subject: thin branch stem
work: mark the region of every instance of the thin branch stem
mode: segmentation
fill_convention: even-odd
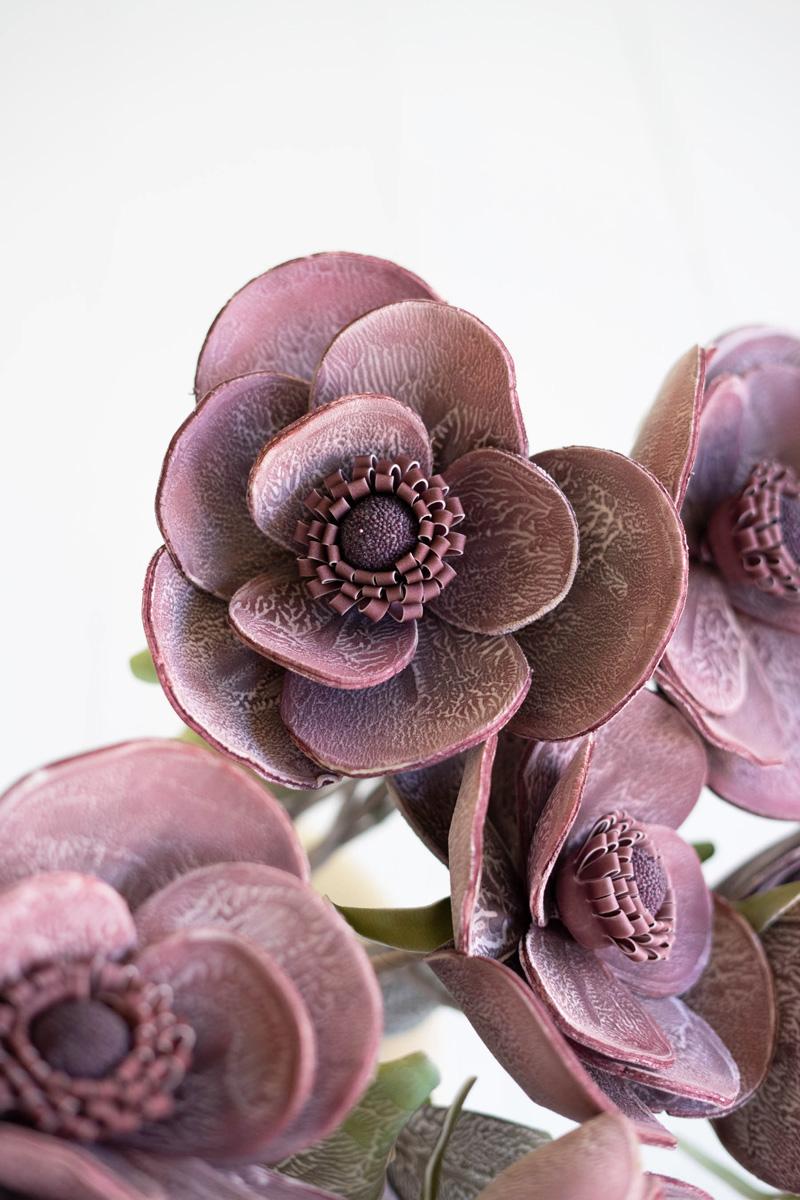
[[[358,780],[351,780],[342,787],[342,796],[338,812],[330,828],[318,844],[310,850],[308,855],[312,871],[319,869],[341,847],[381,822],[392,810],[393,806],[383,779],[364,797],[357,796]]]

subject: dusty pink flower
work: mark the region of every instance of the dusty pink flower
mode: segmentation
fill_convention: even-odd
[[[183,718],[208,741],[279,783],[312,788],[340,774],[374,775],[439,760],[489,737],[514,715],[521,731],[543,737],[572,736],[605,721],[642,683],[660,657],[681,605],[685,584],[685,550],[674,507],[650,473],[620,454],[578,447],[529,457],[510,357],[500,340],[474,316],[441,302],[419,278],[384,260],[349,254],[324,254],[284,264],[247,284],[217,316],[200,354],[196,383],[198,406],[171,441],[160,482],[156,511],[166,544],[150,564],[143,610],[148,639],[164,690]]]
[[[769,1057],[757,1015],[769,998],[769,973],[753,931],[721,900],[715,915],[696,852],[674,832],[695,806],[706,776],[703,744],[677,710],[651,691],[642,691],[601,730],[572,743],[524,743],[507,735],[484,744],[458,760],[394,778],[399,805],[412,825],[450,866],[455,948],[436,952],[429,961],[493,1053],[534,1100],[577,1120],[618,1108],[634,1121],[644,1141],[668,1145],[673,1139],[652,1114],[710,1115],[740,1103],[762,1078]],[[733,971],[729,946],[736,945],[739,966]]]
[[[339,916],[307,883],[307,861],[286,815],[260,784],[238,767],[202,749],[168,741],[139,741],[97,751],[38,770],[12,787],[0,801],[0,1185],[35,1200],[197,1200],[201,1196],[251,1198],[320,1197],[264,1167],[322,1138],[339,1123],[370,1080],[380,1034],[380,1000],[370,963]],[[248,1188],[236,1167],[257,1162],[261,1188]]]
[[[710,786],[727,800],[763,815],[788,819],[800,816],[800,571],[800,339],[768,328],[750,327],[725,335],[706,350],[694,349],[676,363],[643,426],[634,454],[660,478],[682,510],[692,558],[686,608],[660,666],[657,681],[700,731],[710,747]]]

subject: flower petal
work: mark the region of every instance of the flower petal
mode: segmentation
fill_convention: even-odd
[[[595,735],[590,735],[582,740],[559,776],[544,804],[531,835],[527,871],[530,913],[535,922],[544,927],[548,918],[545,901],[547,888],[559,857],[568,839],[581,807],[581,802],[594,749]],[[537,743],[533,755],[529,757],[522,779],[522,787],[531,795],[532,785],[546,787],[545,779],[536,776],[549,774],[556,760],[540,749],[546,747],[547,743]]]
[[[709,1194],[694,1186],[683,1181],[661,1175],[647,1175],[656,1185],[656,1189],[651,1200],[714,1200]],[[650,1200],[649,1193],[646,1200]]]
[[[713,344],[709,367],[709,380],[724,374],[735,374],[742,375],[766,365],[778,363],[800,366],[800,339],[789,332],[765,325],[752,325],[734,329],[717,338]]]
[[[153,943],[177,930],[200,926],[228,929],[265,952],[295,984],[314,1030],[316,1049],[316,1069],[311,1092],[302,1109],[275,1140],[261,1146],[260,1155],[272,1163],[326,1136],[353,1106],[372,1076],[381,1030],[381,994],[368,958],[344,921],[330,905],[305,884],[279,870],[250,863],[229,863],[193,870],[150,899],[136,915],[141,942]]]
[[[373,308],[408,298],[437,298],[421,279],[393,263],[370,256],[347,253],[323,253],[283,263],[249,282],[237,292],[217,316],[206,338],[198,363],[195,387],[198,398],[223,381],[253,371],[279,371],[309,380],[323,351],[337,331]]]
[[[684,533],[674,506],[662,487],[644,468],[621,455],[599,449],[574,447],[535,456],[535,461],[553,477],[575,509],[580,531],[580,561],[573,586],[558,608],[519,633],[518,638],[533,670],[534,684],[512,727],[517,733],[543,740],[557,740],[585,733],[606,722],[647,679],[660,658],[681,612],[686,586],[687,564]]]
[[[212,745],[240,761],[265,778],[286,786],[310,789],[335,781],[333,777],[301,753],[290,739],[279,713],[279,695],[285,672],[244,646],[229,629],[226,604],[195,589],[181,574],[163,547],[151,562],[144,590],[143,615],[148,642],[165,695],[183,720]]]
[[[412,829],[432,853],[446,864],[448,860],[448,839],[452,817],[458,797],[464,770],[465,754],[458,754],[428,766],[395,774],[387,780],[390,791],[400,812]]]
[[[182,1087],[174,1116],[144,1128],[131,1142],[150,1151],[173,1154],[198,1154],[209,1159],[239,1161],[258,1156],[264,1146],[290,1124],[308,1098],[315,1072],[315,1036],[299,990],[279,965],[265,952],[244,938],[218,929],[190,928],[147,946],[136,960],[143,977],[170,985],[176,1017],[192,1026],[196,1039],[192,1064]]]
[[[463,559],[459,560],[456,577],[432,603],[433,612],[459,627],[486,634],[509,633],[541,617],[561,602],[572,584],[578,561],[578,526],[569,502],[545,472],[523,458],[495,449],[480,449],[461,457],[447,469],[447,482],[464,507],[465,519],[459,529],[466,537]]]
[[[254,374],[231,379],[210,392],[174,435],[164,462],[156,500],[158,522],[168,548],[188,579],[204,590],[227,600],[242,583],[284,557],[256,526],[248,510],[247,493],[250,470],[263,448],[282,428],[298,419],[308,408],[308,385],[300,380],[276,374]]]
[[[316,407],[330,403],[343,394],[356,392],[389,394],[418,411],[429,431],[440,470],[471,450],[491,445],[527,457],[527,443],[516,391],[513,362],[504,345],[491,330],[471,314],[449,305],[410,300],[373,310],[341,331],[325,352],[312,383],[311,405]]]
[[[696,555],[700,552],[708,520],[720,502],[736,493],[744,484],[753,462],[741,474],[740,457],[743,416],[747,390],[743,380],[725,375],[707,383],[702,408],[695,456],[681,512],[691,549]]]
[[[640,429],[631,456],[642,464],[660,481],[679,508],[682,504],[696,451],[699,413],[702,402],[705,378],[707,352],[695,345],[674,364],[667,376]]]
[[[417,646],[417,623],[412,621],[401,623],[391,620],[372,621],[354,611],[343,617],[325,604],[311,598],[293,563],[288,563],[287,568],[268,571],[247,582],[236,592],[229,605],[230,622],[240,638],[257,652],[288,669],[323,684],[349,690],[375,686],[391,678],[405,668],[413,657]]]
[[[310,412],[279,433],[264,449],[254,464],[250,477],[248,502],[255,524],[272,540],[290,550],[296,550],[295,537],[297,524],[304,514],[303,502],[312,490],[339,469],[348,469],[358,456],[373,454],[393,461],[403,454],[419,462],[423,472],[428,475],[432,469],[430,441],[424,425],[417,414],[406,405],[388,395],[347,394],[322,409]]]
[[[321,686],[292,673],[285,677],[280,714],[300,747],[330,769],[352,775],[394,773],[441,760],[488,738],[506,723],[519,705],[528,687],[529,673],[523,655],[511,637],[487,638],[458,630],[428,615],[419,624],[419,649],[414,659],[403,672],[377,687],[347,692]]]
[[[716,715],[729,715],[736,712],[745,697],[747,677],[747,645],[745,636],[727,597],[725,588],[718,574],[705,566],[693,563],[690,569],[685,608],[664,656],[664,666],[673,672],[697,705]]]
[[[97,955],[110,958],[120,958],[135,946],[136,932],[129,909],[122,897],[101,880],[73,872],[59,871],[31,876],[0,891],[0,988],[24,974],[33,967],[56,961],[90,959]]]
[[[172,1156],[148,1155],[129,1152],[127,1158],[146,1171],[167,1188],[169,1200],[342,1200],[329,1192],[315,1188],[258,1164],[237,1169],[218,1168],[198,1158],[176,1158]]]
[[[520,958],[529,982],[549,1008],[556,1024],[566,1036],[603,1056],[655,1070],[668,1066],[674,1057],[670,1044],[629,987],[619,981],[611,970],[590,950],[585,949],[557,925],[545,928],[531,927],[520,947]]]
[[[168,1200],[164,1192],[153,1187],[141,1190],[104,1165],[88,1150],[40,1132],[3,1122],[0,1126],[0,1190],[6,1195],[17,1197],[29,1196],[38,1200]]]
[[[213,862],[241,860],[263,862],[305,878],[308,872],[307,860],[287,814],[259,782],[218,754],[176,741],[155,739],[124,743],[58,762],[24,777],[0,799],[0,886],[40,871],[72,870],[101,878],[122,895],[133,909],[147,897],[187,870]]]

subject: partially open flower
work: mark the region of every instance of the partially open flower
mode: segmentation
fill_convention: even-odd
[[[675,365],[643,426],[633,454],[659,477],[682,510],[692,559],[686,608],[657,673],[659,684],[696,726],[710,747],[710,786],[727,800],[763,815],[787,819],[800,814],[800,602],[800,339],[769,328],[749,327],[723,336],[707,350],[692,350]]]
[[[266,1167],[324,1137],[340,1122],[370,1080],[380,1034],[380,998],[368,960],[337,913],[307,885],[308,864],[287,816],[256,780],[215,754],[175,742],[141,741],[112,747],[52,765],[24,778],[0,798],[0,1191],[43,1200],[195,1200],[200,1193],[223,1197],[320,1197],[320,1193],[295,1188]],[[233,1188],[238,1164],[262,1163],[263,1189]]]
[[[166,545],[152,561],[143,599],[147,636],[165,692],[187,723],[210,742],[273,781],[311,788],[340,775],[375,775],[436,761],[484,740],[513,718],[529,736],[570,737],[601,724],[642,684],[659,658],[682,604],[685,581],[684,539],[671,501],[647,471],[622,455],[578,447],[529,458],[510,356],[498,338],[474,316],[441,302],[420,279],[390,262],[351,254],[324,254],[284,264],[247,284],[219,314],[203,346],[196,378],[198,406],[172,439],[160,481],[156,510]]]
[[[634,1121],[644,1140],[669,1145],[673,1139],[652,1114],[712,1115],[741,1103],[764,1076],[771,1048],[761,1015],[771,997],[769,972],[757,940],[743,919],[721,900],[714,911],[696,852],[674,832],[698,800],[707,772],[703,744],[677,710],[651,691],[642,691],[600,731],[572,743],[526,743],[506,735],[442,766],[400,775],[392,782],[402,811],[435,851],[450,861],[455,949],[436,952],[429,962],[495,1055],[533,1099],[577,1120],[618,1108]],[[738,974],[730,969],[729,947],[736,946]]]

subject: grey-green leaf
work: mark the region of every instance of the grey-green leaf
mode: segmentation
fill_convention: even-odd
[[[715,847],[714,843],[707,841],[693,843],[693,847],[701,862],[704,863],[710,859],[715,853]]]
[[[134,676],[142,682],[151,683],[158,683],[158,678],[150,651],[147,648],[131,656],[129,662],[130,670]]]
[[[411,908],[360,908],[336,905],[339,912],[357,933],[366,938],[395,948],[424,953],[430,952],[449,942],[453,937],[450,898],[446,897],[430,905]]]
[[[452,1137],[453,1132],[462,1112],[464,1103],[476,1080],[474,1076],[467,1079],[446,1112],[439,1135],[425,1169],[422,1200],[438,1200],[443,1176],[443,1161]]]
[[[735,903],[735,907],[748,921],[756,932],[761,934],[800,900],[800,882],[796,881],[780,885],[767,891],[756,893]]]

